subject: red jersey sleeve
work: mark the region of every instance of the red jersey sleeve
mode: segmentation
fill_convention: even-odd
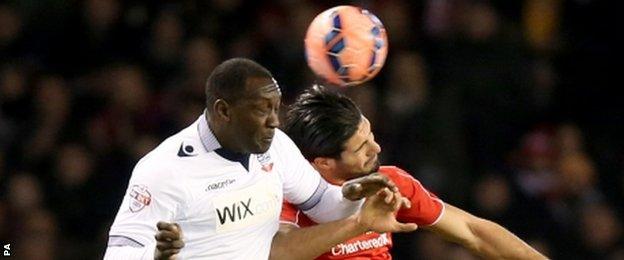
[[[293,224],[298,226],[299,225],[298,220],[298,216],[300,213],[299,209],[294,205],[289,203],[288,202],[284,200],[282,206],[282,210],[280,216],[280,222],[282,223],[286,223]]]
[[[379,171],[381,173],[390,178],[397,186],[402,195],[411,201],[411,209],[402,208],[397,215],[397,220],[404,222],[414,223],[420,226],[427,226],[435,224],[443,214],[444,208],[444,203],[436,196],[423,187],[419,181],[403,170],[394,166],[382,166]]]
[[[301,227],[306,227],[316,225],[316,223],[310,219],[296,206],[284,200],[282,206],[282,210],[280,214],[280,223],[292,224]]]

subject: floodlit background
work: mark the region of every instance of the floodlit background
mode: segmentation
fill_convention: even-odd
[[[514,1],[458,0],[383,0],[346,2],[367,7],[385,23],[390,39],[390,52],[385,66],[374,82],[345,91],[358,103],[371,121],[382,150],[382,162],[403,167],[444,200],[504,225],[554,259],[624,259],[623,218],[624,176],[624,108],[620,59],[615,55],[624,46],[616,40],[621,34],[619,1],[583,0],[518,0]],[[211,70],[224,59],[237,56],[250,57],[269,68],[281,84],[286,105],[315,79],[303,60],[303,35],[315,15],[337,2],[281,0],[269,1],[214,0],[198,1],[44,0],[0,1],[0,243],[11,243],[13,256],[23,259],[95,259],[101,257],[106,247],[107,231],[117,211],[134,163],[153,147],[194,120],[204,108],[204,83]],[[395,259],[473,259],[466,251],[424,231],[395,236]]]

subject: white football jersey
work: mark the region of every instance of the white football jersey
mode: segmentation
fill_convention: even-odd
[[[308,208],[319,203],[327,186],[320,176],[304,158],[291,140],[281,131],[277,129],[269,150],[263,154],[250,154],[248,170],[239,162],[226,159],[214,151],[221,147],[208,126],[204,114],[198,120],[185,129],[167,139],[138,162],[133,171],[127,191],[110,231],[109,248],[125,246],[147,248],[153,252],[155,244],[156,222],[161,221],[178,223],[182,229],[185,246],[179,255],[180,259],[268,259],[272,238],[278,229],[282,198]],[[330,185],[329,189],[340,189]]]

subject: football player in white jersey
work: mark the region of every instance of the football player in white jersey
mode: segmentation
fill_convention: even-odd
[[[134,169],[118,213],[111,227],[105,259],[168,259],[172,257],[187,259],[268,259],[273,236],[278,229],[280,212],[283,199],[297,206],[316,222],[333,222],[338,228],[336,233],[350,233],[368,229],[387,231],[411,231],[417,227],[412,224],[400,224],[394,219],[393,212],[405,202],[391,182],[383,176],[373,175],[360,179],[353,189],[345,189],[345,197],[358,199],[375,194],[366,205],[365,210],[358,212],[363,200],[344,200],[340,187],[327,184],[305,159],[291,140],[279,130],[278,109],[280,105],[281,93],[278,85],[268,70],[251,60],[236,58],[224,62],[215,68],[206,85],[206,110],[193,124],[167,139],[138,162]],[[384,219],[377,223],[370,220]]]

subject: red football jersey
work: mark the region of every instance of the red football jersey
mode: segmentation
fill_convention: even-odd
[[[423,187],[420,183],[405,171],[395,166],[382,166],[379,170],[380,173],[385,175],[391,179],[397,186],[402,195],[411,201],[411,208],[398,210],[397,218],[400,222],[409,223],[415,223],[422,226],[434,225],[443,213],[444,205],[442,201]],[[316,259],[392,259],[389,251],[392,246],[391,233],[385,233],[381,234],[374,232],[368,232],[343,242],[335,246],[328,252],[327,252]],[[317,224],[304,215],[296,206],[284,201],[280,219],[284,223],[296,224],[300,227],[312,226]]]

